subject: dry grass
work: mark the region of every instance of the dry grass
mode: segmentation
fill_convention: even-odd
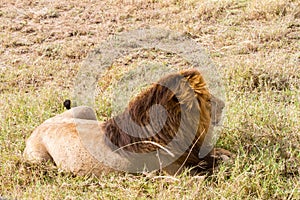
[[[134,198],[177,199],[300,199],[299,173],[300,164],[300,101],[299,97],[300,73],[300,3],[295,0],[268,0],[264,1],[252,0],[239,1],[231,0],[213,1],[207,0],[169,1],[79,1],[75,0],[69,1],[20,1],[2,0],[0,7],[0,169],[0,196],[10,199],[130,199]],[[206,48],[216,64],[224,67],[222,72],[227,90],[228,116],[218,144],[236,153],[236,161],[221,166],[219,171],[208,177],[193,177],[183,174],[175,178],[167,177],[158,177],[154,174],[135,176],[127,174],[122,176],[115,174],[98,178],[92,177],[77,177],[60,171],[52,165],[34,166],[24,162],[21,155],[25,145],[25,140],[36,126],[46,119],[63,111],[62,101],[71,95],[75,78],[81,63],[88,53],[111,34],[148,26],[165,27],[174,30],[185,32]]]

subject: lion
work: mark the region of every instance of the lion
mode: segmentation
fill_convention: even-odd
[[[92,108],[85,106],[75,107],[47,120],[35,129],[27,140],[24,155],[26,160],[37,163],[51,161],[60,168],[78,175],[96,174],[96,176],[113,171],[125,171],[133,173],[138,173],[146,171],[162,170],[172,175],[179,173],[185,168],[191,168],[196,173],[215,167],[219,158],[229,158],[232,153],[224,149],[214,148],[210,142],[213,126],[220,122],[224,102],[210,94],[201,73],[194,69],[190,69],[167,75],[142,92],[130,102],[127,108],[120,114],[106,121],[98,121]],[[204,156],[200,156],[201,152],[208,151]]]

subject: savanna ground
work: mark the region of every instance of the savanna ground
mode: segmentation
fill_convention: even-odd
[[[295,0],[245,0],[239,1],[231,0],[213,1],[207,0],[171,1],[82,1],[76,0],[64,1],[1,0],[0,7],[0,133],[0,197],[10,199],[141,199],[153,198],[158,199],[300,199],[300,94],[300,2]],[[227,92],[227,118],[217,145],[235,153],[236,157],[233,163],[224,164],[213,175],[191,177],[183,173],[176,177],[150,175],[122,175],[112,174],[101,177],[77,177],[61,171],[50,163],[40,166],[28,164],[22,158],[22,152],[25,146],[25,140],[38,125],[46,119],[63,111],[62,101],[71,96],[77,72],[87,54],[110,35],[125,31],[152,26],[161,27],[186,33],[206,48],[215,64],[223,67],[222,74]]]

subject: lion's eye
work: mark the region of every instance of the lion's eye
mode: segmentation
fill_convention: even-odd
[[[209,108],[211,108],[212,104],[212,100],[210,99],[207,100],[207,105],[205,105]]]

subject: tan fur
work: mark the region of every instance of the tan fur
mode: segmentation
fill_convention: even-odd
[[[190,138],[192,142],[190,146],[172,163],[164,168],[169,174],[174,174],[184,166],[189,167],[198,167],[198,171],[204,168],[209,168],[213,166],[216,154],[220,158],[220,151],[227,155],[231,153],[217,149],[210,152],[205,158],[199,159],[198,154],[204,139],[212,123],[217,123],[220,119],[224,103],[220,100],[210,95],[201,74],[195,70],[188,70],[170,75],[163,78],[151,87],[137,96],[134,100],[130,102],[128,108],[120,115],[105,122],[98,122],[91,108],[83,106],[74,108],[47,120],[37,128],[35,130],[26,142],[26,147],[24,151],[24,157],[31,162],[40,162],[52,160],[58,166],[63,170],[70,171],[76,174],[83,175],[92,173],[98,175],[104,172],[119,170],[131,171],[141,160],[130,157],[130,152],[135,153],[146,153],[160,150],[159,146],[144,141],[153,141],[160,145],[165,146],[175,137],[179,127],[182,105],[191,113],[196,112],[200,112],[200,119],[193,119],[193,116],[198,116],[192,114],[190,119],[184,121],[185,125],[182,131],[184,135],[180,136],[180,141],[171,146],[170,151],[176,154],[177,150],[183,147],[180,145],[185,142]],[[161,104],[168,112],[166,124],[156,135],[147,135],[150,137],[137,138],[127,134],[117,126],[116,120],[128,120],[129,115],[135,123],[141,126],[146,126],[149,122],[149,109],[156,104]],[[194,122],[199,120],[195,136],[190,127]],[[175,86],[172,92],[161,85],[167,85],[171,83]],[[187,84],[194,92],[188,92],[185,88]],[[145,161],[146,165],[152,165],[152,159],[151,162]],[[147,132],[138,134],[146,135],[149,134],[148,130]],[[167,153],[163,158],[170,159]],[[200,165],[203,161],[206,165]],[[192,101],[194,97],[197,101]]]

